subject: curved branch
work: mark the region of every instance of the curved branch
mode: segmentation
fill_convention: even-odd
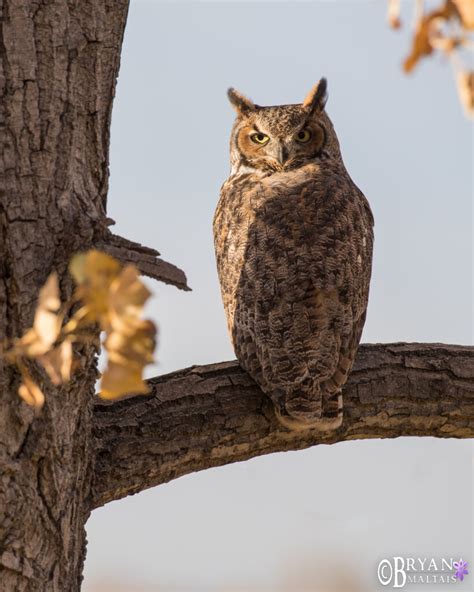
[[[113,404],[101,403],[95,407],[95,431],[98,450],[91,504],[92,508],[171,480],[188,473],[278,451],[303,449],[321,443],[327,444],[363,438],[392,438],[402,436],[424,436],[469,438],[474,437],[474,347],[436,344],[399,344],[361,345],[355,365],[344,391],[344,423],[337,431],[325,433],[310,431],[292,432],[282,427],[275,419],[270,401],[235,361],[190,368],[149,380],[152,396],[130,398]]]
[[[124,264],[131,263],[135,265],[142,274],[149,277],[177,287],[186,291],[190,291],[185,273],[176,266],[159,258],[160,253],[152,248],[141,245],[141,244],[108,232],[102,240],[96,246],[114,257]]]

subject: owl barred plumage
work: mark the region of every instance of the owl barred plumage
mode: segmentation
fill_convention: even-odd
[[[260,107],[233,89],[229,89],[229,98],[238,113],[231,135],[231,174],[223,185],[213,224],[218,272],[229,331],[238,361],[272,400],[278,417],[285,426],[295,429],[334,429],[341,425],[343,412],[341,390],[352,367],[365,320],[370,281],[373,239],[373,217],[367,200],[351,179],[344,166],[336,133],[325,111],[326,82],[323,78],[311,91],[302,104]]]

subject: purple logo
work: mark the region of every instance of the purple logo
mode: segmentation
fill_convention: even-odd
[[[453,562],[453,566],[455,570],[455,578],[461,581],[465,580],[464,579],[464,576],[469,574],[468,569],[467,571],[468,563],[469,562],[465,562],[461,559],[460,558],[459,562]]]
[[[454,584],[458,582],[463,582],[465,578],[469,573],[468,568],[469,564],[461,558],[457,561],[452,557],[407,557],[393,556],[395,557],[382,559],[378,564],[377,573],[378,579],[382,586],[389,586],[392,588],[398,589],[420,584],[429,585],[431,590],[433,585],[439,585]]]

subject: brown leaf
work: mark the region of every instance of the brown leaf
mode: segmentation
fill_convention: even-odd
[[[116,321],[122,319],[138,319],[142,314],[144,305],[149,298],[151,294],[142,282],[138,271],[136,267],[132,265],[127,265],[116,279],[111,283],[109,296],[110,310],[109,312],[111,325]]]
[[[77,285],[87,285],[89,282],[110,285],[110,282],[117,276],[120,271],[121,267],[120,263],[112,257],[100,251],[95,250],[91,250],[86,252],[75,255],[72,259],[69,266],[69,270]]]
[[[407,73],[413,70],[413,69],[421,57],[431,54],[433,50],[430,37],[430,22],[425,19],[421,21],[413,39],[411,52],[403,64],[404,69]]]
[[[70,379],[73,365],[73,342],[90,342],[93,338],[90,325],[97,322],[107,335],[103,345],[108,355],[108,366],[102,377],[102,396],[106,398],[116,398],[126,394],[147,393],[148,389],[142,378],[144,367],[152,362],[155,345],[156,328],[151,321],[141,319],[144,305],[151,293],[141,282],[138,271],[132,264],[122,268],[121,264],[110,256],[98,251],[90,251],[76,256],[71,260],[70,271],[77,284],[74,298],[83,304],[63,328],[57,274],[51,274],[45,285],[40,291],[33,326],[14,346],[7,354],[10,360],[19,366],[23,379],[18,393],[29,404],[39,407],[45,402],[43,394],[22,364],[22,357],[26,356],[36,359],[43,367],[53,383],[59,385]]]
[[[406,59],[403,65],[405,72],[411,72],[421,58],[433,53],[435,41],[438,45],[444,37],[440,32],[441,25],[447,21],[456,14],[456,9],[450,0],[446,0],[440,9],[432,11],[419,20],[413,40],[410,54]]]
[[[119,331],[112,331],[105,340],[104,346],[108,354],[109,364],[103,375],[101,386],[101,396],[110,399],[119,397],[125,394],[136,393],[146,393],[148,390],[142,378],[144,367],[153,362],[153,353],[155,346],[156,329],[152,321],[129,319],[128,324],[123,322]]]
[[[110,256],[99,251],[91,250],[74,256],[69,267],[71,273],[77,285],[76,295],[83,302],[84,306],[77,314],[80,316],[82,324],[86,323],[99,322],[108,315],[109,303],[109,290],[113,280],[121,273],[121,267],[120,263]]]
[[[101,386],[100,397],[106,399],[115,399],[127,394],[147,394],[149,389],[142,379],[142,369],[129,364],[125,365],[110,362],[102,377]]]
[[[40,290],[37,307],[32,328],[26,332],[24,336],[15,342],[11,355],[24,355],[30,357],[36,357],[44,354],[49,351],[58,338],[61,330],[61,326],[63,318],[60,312],[61,302],[59,296],[58,279],[56,273],[52,273],[45,284]]]
[[[153,353],[155,346],[156,329],[153,323],[149,321],[142,320],[135,323],[135,325],[130,324],[126,326],[127,331],[114,331],[109,334],[104,342],[104,346],[108,353],[111,360],[116,361],[123,358],[127,360],[131,363],[135,363],[144,366],[153,362]]]
[[[29,405],[33,406],[37,408],[41,408],[44,403],[44,395],[39,387],[32,379],[24,368],[22,371],[22,378],[23,382],[18,389],[18,393],[21,398]]]
[[[469,117],[474,117],[474,71],[462,71],[457,74],[457,81],[458,93],[466,114]]]
[[[117,261],[108,255],[93,250],[75,257],[71,263],[70,270],[78,285],[77,295],[84,305],[64,328],[73,340],[75,332],[91,322],[98,322],[102,330],[106,332],[104,347],[108,355],[108,365],[102,377],[101,396],[110,399],[131,393],[142,393],[149,392],[142,378],[144,367],[153,361],[156,330],[153,322],[141,320],[144,304],[150,296],[150,292],[141,281],[138,270],[132,265],[128,265],[123,268]]]
[[[390,26],[395,29],[399,29],[401,27],[400,12],[400,0],[389,0],[388,9],[388,21]]]
[[[459,13],[462,24],[466,30],[474,30],[474,0],[451,0],[456,6]]]

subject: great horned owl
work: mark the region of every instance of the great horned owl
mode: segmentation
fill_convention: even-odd
[[[213,223],[218,272],[229,331],[237,357],[241,365],[273,401],[277,416],[285,426],[295,429],[335,429],[341,425],[343,412],[341,390],[352,367],[364,324],[368,299],[373,243],[373,217],[367,200],[351,179],[343,163],[337,136],[325,109],[327,83],[322,78],[301,104],[262,107],[257,105],[234,89],[229,89],[228,96],[237,113],[230,140],[231,174],[223,184]]]

